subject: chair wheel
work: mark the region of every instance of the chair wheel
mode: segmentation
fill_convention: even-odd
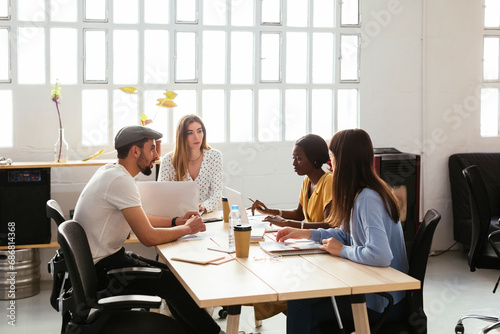
[[[226,309],[222,308],[223,309],[219,310],[218,314],[221,319],[226,319],[228,315],[228,313]]]
[[[463,334],[464,332],[464,325],[461,323],[460,323],[456,325],[455,329],[455,333],[458,334]]]

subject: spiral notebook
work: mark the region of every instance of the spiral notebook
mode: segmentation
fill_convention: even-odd
[[[311,254],[326,253],[326,251],[319,248],[321,244],[313,241],[303,242],[305,241],[289,242],[285,243],[281,242],[269,241],[264,242],[259,242],[261,248],[267,253],[273,255],[300,255]]]

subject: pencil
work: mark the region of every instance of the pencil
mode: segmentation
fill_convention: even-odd
[[[253,203],[256,201],[251,198],[249,196],[248,199]]]

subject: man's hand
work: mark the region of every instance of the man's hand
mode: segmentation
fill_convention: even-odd
[[[204,231],[206,230],[206,226],[202,219],[199,215],[194,215],[188,219],[185,224],[186,227],[189,227],[190,231],[190,234],[193,234]]]
[[[200,217],[200,216],[199,212],[195,211],[188,211],[181,217],[177,218],[176,223],[176,225],[182,225],[186,224],[187,221],[193,216],[195,216]]]

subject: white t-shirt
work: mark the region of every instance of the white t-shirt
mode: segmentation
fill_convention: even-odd
[[[127,170],[121,164],[107,164],[97,170],[82,192],[78,200],[75,210],[74,218],[84,229],[87,235],[94,263],[96,263],[103,258],[115,253],[122,247],[131,230],[130,226],[122,214],[121,210],[127,208],[141,206],[141,198],[135,180]]]

